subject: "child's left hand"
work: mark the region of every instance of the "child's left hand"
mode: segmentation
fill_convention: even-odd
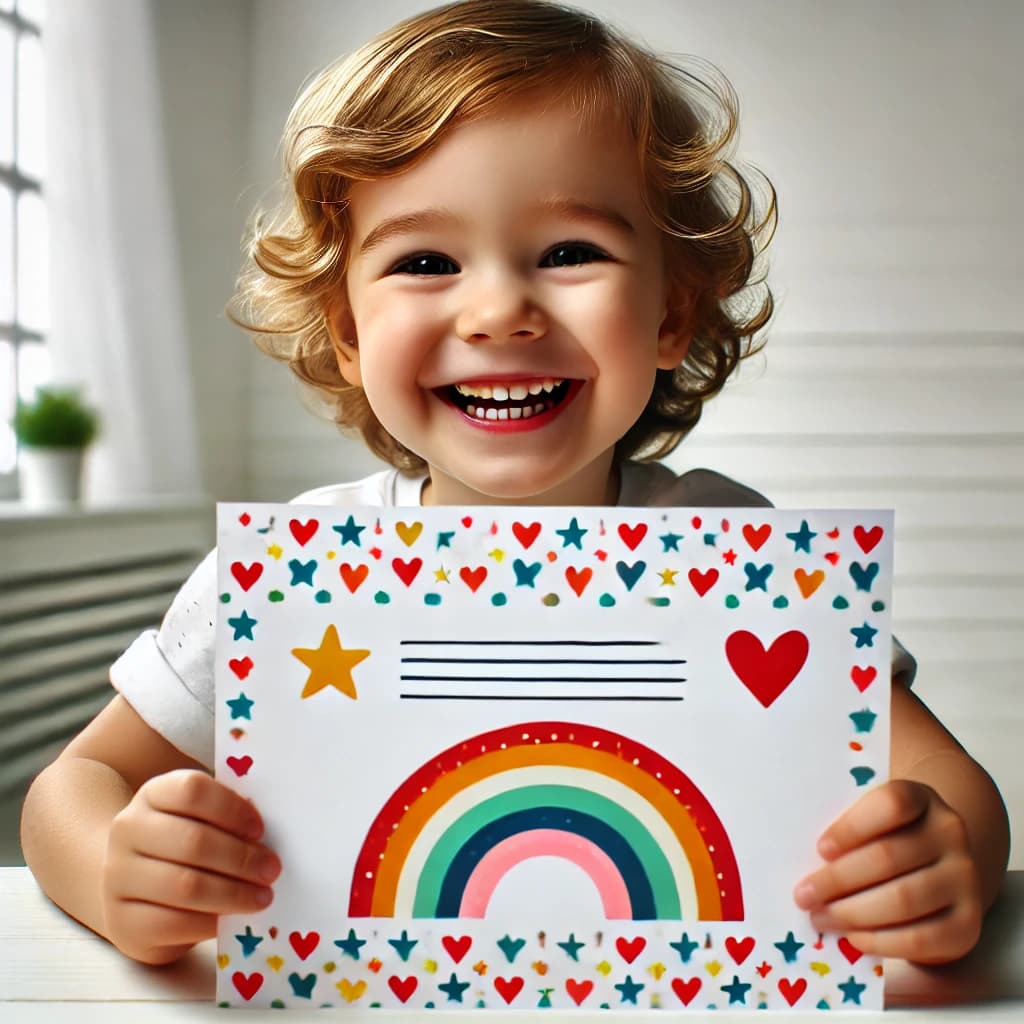
[[[978,866],[969,847],[967,830],[961,817],[930,786],[919,782],[895,779],[867,793],[829,826],[818,841],[818,851],[827,864],[798,883],[794,895],[798,906],[811,912],[812,924],[820,931],[839,932],[862,952],[932,964],[952,961],[968,953],[978,940],[984,909]]]

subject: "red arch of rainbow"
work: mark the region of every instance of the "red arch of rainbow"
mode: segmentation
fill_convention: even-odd
[[[527,766],[546,765],[582,768],[612,777],[647,799],[669,823],[689,861],[697,894],[700,920],[742,920],[744,915],[740,875],[728,834],[711,805],[685,773],[651,748],[614,732],[578,723],[552,721],[523,723],[494,730],[453,745],[415,771],[390,797],[369,829],[355,864],[348,911],[351,917],[394,917],[397,889],[406,857],[421,830],[452,796],[484,778]]]

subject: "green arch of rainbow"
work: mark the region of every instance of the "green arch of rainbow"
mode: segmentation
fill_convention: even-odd
[[[517,790],[517,770],[530,767],[574,768],[610,779],[632,791],[661,818],[671,832],[674,849],[662,850],[662,857],[684,857],[692,874],[699,920],[742,920],[744,915],[740,874],[727,832],[706,798],[680,769],[657,752],[618,733],[579,723],[547,721],[516,724],[475,736],[449,748],[418,768],[389,798],[368,831],[356,861],[349,900],[349,917],[395,917],[398,888],[410,853],[418,837],[435,817],[442,815],[447,802],[485,779],[507,787],[504,799]],[[444,854],[431,849],[415,883],[417,895],[429,869],[429,887],[451,861],[453,845],[448,845]],[[641,832],[632,826],[624,833],[644,851],[653,879],[660,879],[658,861],[645,849]],[[611,813],[606,803],[593,802],[602,819]],[[430,907],[427,896],[420,905],[418,895],[416,902],[425,913]],[[661,906],[668,915],[671,904],[665,900]]]

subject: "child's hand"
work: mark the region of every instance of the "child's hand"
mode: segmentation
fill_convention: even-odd
[[[839,932],[863,952],[927,963],[946,963],[967,954],[979,937],[984,908],[978,867],[969,848],[965,822],[928,784],[896,779],[867,793],[822,834],[817,849],[827,864],[801,881],[794,892],[797,905],[811,911],[811,921],[821,931]]]
[[[253,912],[263,909],[273,898],[268,884],[280,874],[280,860],[258,841],[264,831],[260,816],[248,801],[201,771],[179,770],[156,776],[143,785],[111,824],[103,873],[103,902],[106,934],[127,956],[151,964],[171,962],[197,942],[215,935],[217,914]]]

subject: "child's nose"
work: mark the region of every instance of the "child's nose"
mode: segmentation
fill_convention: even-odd
[[[502,277],[475,289],[467,299],[456,319],[455,330],[459,337],[468,342],[496,341],[501,342],[534,340],[543,336],[548,330],[547,317],[522,284],[508,276]]]

